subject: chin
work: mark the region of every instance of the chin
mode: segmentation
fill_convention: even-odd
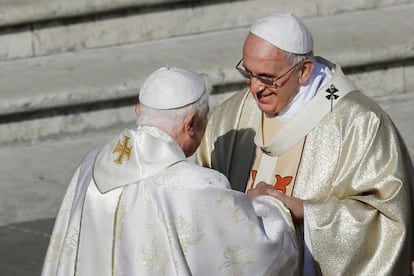
[[[258,104],[259,109],[266,114],[270,116],[274,116],[277,115],[278,112],[273,108],[267,105]]]
[[[262,111],[265,113],[266,117],[271,118],[278,116],[279,113],[275,112],[277,113],[273,112],[266,112]]]

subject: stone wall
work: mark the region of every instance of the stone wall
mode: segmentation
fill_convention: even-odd
[[[98,0],[93,1],[75,0],[43,0],[39,1],[25,0],[9,0],[0,2],[0,60],[23,58],[54,54],[58,53],[148,41],[192,34],[245,27],[252,23],[255,19],[273,10],[281,10],[292,11],[303,18],[317,17],[348,12],[358,10],[366,10],[413,2],[409,0],[387,0],[375,1],[351,0],[347,1],[337,0],[311,0],[307,1],[297,0],[210,1],[148,0]]]

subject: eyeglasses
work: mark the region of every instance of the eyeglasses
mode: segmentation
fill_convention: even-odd
[[[303,60],[297,63],[288,69],[288,70],[277,77],[270,77],[258,75],[256,75],[246,69],[242,64],[243,59],[241,59],[237,64],[235,67],[240,73],[243,77],[250,80],[254,78],[258,79],[262,84],[268,87],[275,87],[277,88],[282,86],[284,84],[280,85],[277,85],[277,81],[284,77],[285,76],[292,70],[296,67],[303,62]]]

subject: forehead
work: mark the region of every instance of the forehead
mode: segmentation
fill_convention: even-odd
[[[244,65],[250,69],[250,67],[271,67],[275,69],[279,69],[289,64],[286,58],[285,52],[280,49],[276,47],[272,44],[260,38],[253,34],[249,34],[245,41],[243,49],[243,57]]]
[[[245,41],[243,49],[243,56],[246,56],[258,59],[267,60],[277,60],[285,57],[285,52],[275,46],[269,42],[253,34],[249,33]]]

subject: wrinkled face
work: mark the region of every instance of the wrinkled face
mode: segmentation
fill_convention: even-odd
[[[300,65],[292,68],[292,66],[286,58],[285,53],[266,41],[250,33],[245,42],[243,50],[243,64],[246,70],[254,75],[272,78],[282,77],[276,81],[276,86],[267,86],[258,79],[254,77],[246,80],[255,99],[260,109],[265,113],[271,116],[274,116],[283,111],[298,93],[300,87],[299,80],[302,69]]]

